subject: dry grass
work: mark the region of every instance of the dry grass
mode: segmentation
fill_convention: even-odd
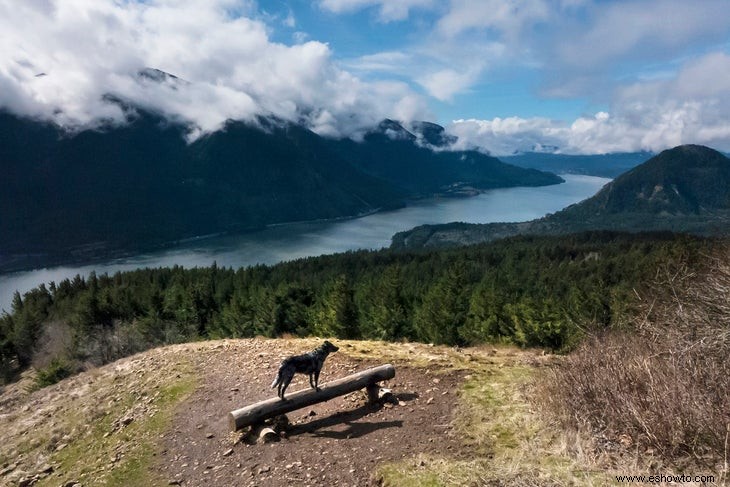
[[[133,356],[102,368],[90,370],[40,390],[33,390],[35,381],[31,371],[16,386],[4,391],[0,405],[0,428],[3,432],[3,441],[0,445],[0,485],[17,485],[24,481],[39,486],[69,485],[74,481],[84,485],[153,485],[158,479],[151,478],[149,469],[158,435],[168,427],[174,407],[195,388],[195,375],[190,362],[181,353],[152,351],[140,356]]]
[[[610,479],[608,472],[594,470],[595,463],[571,449],[576,443],[542,420],[540,412],[534,408],[530,399],[536,374],[541,368],[561,359],[532,350],[521,350],[510,347],[487,347],[460,349],[407,344],[394,348],[395,357],[386,352],[386,358],[408,357],[408,363],[428,367],[436,365],[465,371],[467,378],[461,388],[453,419],[454,431],[467,446],[468,457],[422,455],[378,467],[377,478],[383,485],[392,486],[587,486],[607,485]],[[390,349],[387,344],[381,353]]]
[[[719,249],[707,258],[704,266],[694,272],[683,264],[668,265],[658,271],[654,285],[645,293],[640,305],[640,313],[632,330],[616,331],[593,337],[568,358],[543,385],[540,395],[548,409],[560,417],[565,427],[592,432],[595,436],[594,447],[598,455],[636,473],[655,471],[660,468],[667,472],[714,473],[719,482],[726,482],[728,474],[728,439],[730,434],[730,251]]]

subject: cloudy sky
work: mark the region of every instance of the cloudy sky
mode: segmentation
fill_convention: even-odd
[[[730,0],[147,0],[0,0],[0,108],[74,127],[125,119],[125,113],[105,95],[109,94],[193,125],[191,137],[219,128],[227,118],[250,120],[261,113],[303,123],[325,136],[356,136],[382,118],[436,121],[458,136],[461,147],[478,147],[499,155],[543,147],[573,154],[662,149],[685,143],[699,143],[730,151]],[[178,77],[161,81],[138,75],[143,68],[157,68]]]

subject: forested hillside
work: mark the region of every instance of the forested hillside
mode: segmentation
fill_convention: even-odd
[[[399,137],[379,127],[361,141],[326,139],[300,125],[264,117],[248,123],[229,121],[223,129],[188,142],[188,127],[153,113],[124,106],[128,111],[127,123],[70,133],[55,125],[21,118],[0,110],[0,164],[4,170],[0,183],[0,272],[72,261],[85,261],[121,251],[131,251],[172,244],[181,239],[219,233],[233,233],[278,223],[349,217],[404,205],[408,199],[464,187],[483,188],[556,184],[563,181],[553,174],[511,166],[478,152],[437,152],[424,145],[394,121],[387,125],[400,127]]]
[[[400,123],[386,119],[375,129],[366,134],[362,143],[347,138],[328,142],[334,152],[366,173],[392,183],[412,195],[426,195],[434,193],[450,194],[457,193],[467,187],[481,189],[520,186],[539,186],[562,183],[562,179],[556,175],[535,169],[506,164],[498,159],[474,150],[467,151],[429,150],[423,146],[442,147],[449,138],[440,126],[423,122],[414,124],[422,132],[417,135],[405,129]]]
[[[572,347],[589,328],[620,324],[632,306],[636,289],[653,276],[659,263],[680,257],[689,261],[710,245],[709,241],[668,234],[587,233],[560,237],[520,237],[484,245],[433,252],[360,251],[235,270],[217,267],[185,269],[179,267],[141,270],[69,280],[40,286],[23,296],[16,294],[11,313],[0,318],[3,372],[7,378],[30,363],[60,376],[75,371],[84,363],[102,363],[153,346],[210,337],[279,336],[285,334],[416,341],[454,345],[501,342],[563,350]]]
[[[730,159],[718,151],[700,145],[683,145],[664,151],[605,185],[595,196],[557,212],[529,222],[476,224],[453,223],[441,225],[425,225],[397,234],[393,237],[393,247],[401,248],[442,247],[478,243],[516,235],[556,235],[598,230],[625,231],[668,231],[710,236],[730,236]]]
[[[67,134],[57,127],[19,119],[6,114],[0,117],[0,160],[5,171],[0,187],[0,267],[6,262],[13,269],[9,255],[48,254],[51,260],[68,259],[70,250],[99,252],[116,249],[139,249],[193,236],[258,228],[271,223],[348,216],[403,204],[404,194],[387,182],[367,175],[328,152],[317,135],[298,126],[263,122],[261,126],[232,122],[223,130],[188,144],[185,139],[185,127],[168,122],[154,114],[139,112],[127,125]]]

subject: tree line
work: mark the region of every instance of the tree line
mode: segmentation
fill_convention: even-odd
[[[708,240],[666,233],[636,234],[595,232],[555,237],[517,237],[482,245],[435,251],[359,251],[301,259],[271,266],[263,265],[235,269],[216,266],[187,269],[180,266],[85,276],[40,285],[26,294],[14,296],[11,311],[0,316],[0,364],[5,381],[32,364],[52,381],[90,365],[98,365],[154,346],[201,339],[230,337],[325,336],[352,339],[406,340],[449,345],[470,345],[491,342],[508,342],[523,346],[538,346],[560,351],[571,349],[591,329],[621,325],[631,309],[636,289],[652,277],[659,263],[672,259],[695,259],[709,244]]]

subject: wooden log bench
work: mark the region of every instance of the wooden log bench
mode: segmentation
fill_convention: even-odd
[[[318,403],[326,401],[366,387],[369,401],[373,402],[378,399],[379,387],[377,383],[384,380],[392,379],[395,375],[395,369],[393,365],[387,364],[359,372],[321,385],[319,390],[309,389],[298,391],[287,395],[285,401],[277,397],[259,402],[243,408],[232,411],[229,415],[229,425],[233,431],[261,423],[267,419]]]

